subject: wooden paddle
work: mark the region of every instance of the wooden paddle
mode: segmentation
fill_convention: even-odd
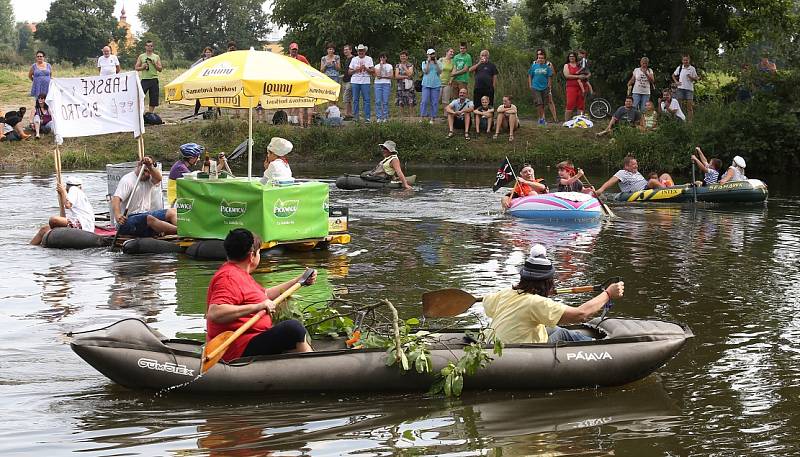
[[[599,197],[601,196],[597,196],[598,202],[600,203],[602,212],[604,213],[604,215],[610,218],[616,217],[612,210],[608,207],[608,205]],[[584,178],[588,187],[593,187],[587,178],[584,175]]]
[[[458,289],[443,289],[424,293],[422,297],[423,305],[423,316],[436,318],[439,317],[451,317],[456,316],[464,312],[468,309],[475,303],[483,300],[483,297],[476,297],[465,291]],[[557,294],[596,292],[602,292],[610,283],[617,282],[621,279],[616,277],[608,280],[601,284],[575,287],[571,288],[559,288],[554,291]]]
[[[227,331],[220,334],[205,344],[201,358],[202,362],[201,373],[205,373],[219,361],[224,354],[227,348],[240,336],[244,333],[264,316],[266,310],[261,310],[252,317],[235,331]],[[308,268],[297,282],[279,296],[273,302],[277,305],[281,303],[303,285],[307,285],[309,279],[315,270]]]

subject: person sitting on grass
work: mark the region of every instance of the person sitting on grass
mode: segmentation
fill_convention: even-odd
[[[638,127],[641,132],[646,132],[651,131],[656,129],[657,125],[658,115],[655,109],[655,107],[652,101],[648,100],[646,104],[645,112],[642,115]]]
[[[563,161],[557,164],[558,177],[557,182],[557,192],[582,192],[587,193],[591,192],[591,189],[585,188],[580,178],[584,176],[584,173],[582,169],[575,169],[571,161]]]
[[[177,213],[175,208],[165,209],[155,209],[152,201],[161,201],[161,189],[162,175],[151,158],[146,156],[138,162],[136,168],[121,178],[111,199],[112,214],[116,222],[119,235],[126,235],[134,237],[154,237],[160,234],[165,235],[173,235],[177,233]],[[137,186],[136,183],[141,170],[141,177]]]
[[[327,126],[342,126],[342,118],[340,109],[337,101],[331,101],[329,105],[325,111],[325,117],[323,120],[323,124]]]
[[[94,211],[92,206],[82,189],[82,182],[79,178],[73,177],[68,177],[65,182],[66,188],[61,184],[57,184],[56,189],[61,203],[64,209],[64,216],[51,216],[47,225],[42,226],[34,237],[30,242],[31,245],[39,245],[46,233],[55,228],[60,227],[67,227],[82,230],[93,233],[95,228],[94,219]]]
[[[454,134],[454,128],[463,129],[465,139],[469,140],[470,117],[474,107],[473,102],[467,98],[467,89],[463,88],[459,90],[458,98],[454,99],[444,108],[447,116],[449,131],[447,138],[451,138]]]
[[[25,133],[24,128],[23,121],[26,111],[27,111],[25,107],[20,107],[18,111],[8,111],[4,116],[0,115],[4,119],[3,121],[2,133],[5,141],[16,141],[29,139],[31,135]]]
[[[623,168],[617,172],[610,178],[598,189],[592,192],[597,197],[610,187],[618,183],[622,193],[630,193],[640,191],[649,188],[651,189],[664,187],[658,179],[645,179],[638,171],[638,160],[632,156],[626,156],[623,161]]]
[[[667,89],[662,91],[662,96],[659,100],[659,108],[661,113],[668,118],[676,118],[685,122],[686,118],[677,99],[673,99],[671,90]]]
[[[696,147],[696,150],[699,156],[693,154],[691,157],[693,162],[697,164],[700,170],[705,173],[704,178],[702,182],[699,181],[694,184],[700,186],[706,186],[718,183],[720,176],[720,172],[722,165],[722,161],[717,158],[713,158],[707,161],[706,157],[700,147]]]
[[[513,142],[515,130],[519,128],[520,124],[519,123],[517,107],[512,102],[512,96],[507,95],[503,97],[503,104],[496,109],[496,114],[497,116],[495,133],[492,139],[497,139],[501,130],[509,129],[509,142]]]
[[[501,204],[504,209],[509,208],[513,199],[533,195],[543,194],[548,192],[547,186],[542,181],[544,180],[535,178],[534,169],[530,164],[525,164],[520,171],[520,175],[516,178],[516,182],[514,187],[510,193],[501,199]]]
[[[641,114],[638,110],[634,108],[633,100],[633,96],[627,96],[623,106],[619,107],[614,113],[606,129],[598,133],[597,136],[605,135],[612,132],[613,127],[618,124],[620,125],[635,126],[639,124],[641,118]]]
[[[481,96],[480,105],[476,107],[472,113],[474,117],[473,123],[475,127],[476,135],[479,135],[481,131],[485,132],[486,134],[490,134],[492,130],[492,125],[494,114],[494,108],[490,105],[490,100],[488,96]]]
[[[35,131],[35,139],[38,140],[41,138],[40,134],[46,134],[51,132],[53,127],[53,118],[48,105],[45,100],[47,96],[44,94],[40,94],[37,98],[37,104],[34,111],[30,127]]]
[[[543,343],[552,343],[594,340],[590,336],[582,332],[563,328],[558,325],[586,322],[612,300],[620,298],[624,295],[624,283],[620,281],[612,284],[593,298],[577,307],[568,306],[548,298],[554,291],[554,279],[555,270],[551,262],[547,257],[545,246],[535,243],[531,248],[524,264],[520,270],[520,279],[517,285],[485,296],[483,302],[485,313],[492,320],[488,330],[489,336],[506,344]]]

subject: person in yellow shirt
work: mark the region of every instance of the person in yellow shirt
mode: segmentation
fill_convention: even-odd
[[[571,341],[587,341],[593,338],[579,332],[556,326],[560,324],[580,323],[586,321],[603,308],[610,300],[622,297],[624,290],[624,282],[618,282],[610,285],[600,294],[577,307],[568,306],[548,298],[554,289],[554,268],[546,255],[546,249],[540,244],[536,244],[531,247],[529,255],[520,271],[520,282],[511,288],[487,295],[482,301],[486,315],[492,319],[489,331],[490,335],[506,344],[533,343],[549,343]]]

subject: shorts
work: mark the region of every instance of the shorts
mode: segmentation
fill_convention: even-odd
[[[510,132],[510,128],[508,120],[508,117],[504,117],[502,121],[502,124],[499,131],[506,132]],[[519,118],[517,117],[515,129],[515,131],[519,130],[520,126]]]
[[[398,89],[397,92],[396,102],[396,106],[416,106],[416,92],[413,87],[410,89]]]
[[[675,98],[679,100],[682,100],[693,101],[693,91],[691,90],[678,88],[675,93]]]
[[[126,223],[118,227],[118,231],[119,235],[129,235],[135,237],[153,237],[157,235],[157,233],[147,225],[147,216],[150,215],[162,221],[166,221],[167,210],[165,209],[141,213],[128,216]]]
[[[149,94],[149,106],[158,106],[160,97],[159,81],[156,77],[152,79],[142,79],[141,82],[143,93],[145,95]]]
[[[345,103],[349,105],[352,105],[353,98],[352,94],[352,90],[351,83],[349,82],[345,82],[344,85],[344,93],[343,98]]]
[[[82,229],[82,225],[81,225],[80,221],[79,221],[75,219],[68,219],[67,227],[72,228],[78,229]]]
[[[487,118],[481,117],[478,122],[479,130],[480,131],[487,131],[488,129],[488,124],[489,120]]]
[[[548,93],[547,89],[539,90],[532,88],[533,101],[536,106],[543,106],[547,101]]]
[[[463,117],[455,117],[454,120],[453,124],[455,129],[465,129],[465,118]]]
[[[3,138],[4,141],[19,141],[22,139],[16,131],[11,131],[13,132],[6,133],[4,137]]]
[[[451,90],[452,90],[451,86],[447,85],[442,85],[441,88],[441,92],[440,103],[445,104],[449,104],[452,99],[451,96]]]
[[[570,86],[566,88],[566,111],[572,111],[576,109],[580,111],[584,111],[585,107],[585,100],[584,95],[578,86],[573,86],[575,87]]]
[[[494,106],[494,88],[475,88],[473,91],[473,97],[474,103],[479,104],[483,96],[489,96],[489,105]]]
[[[306,335],[306,330],[302,323],[296,320],[288,320],[277,323],[269,329],[257,335],[250,340],[242,354],[243,357],[262,355],[271,355],[283,353],[295,349],[297,344],[305,341]]]

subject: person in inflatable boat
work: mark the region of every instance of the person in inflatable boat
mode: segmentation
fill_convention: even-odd
[[[395,142],[391,140],[387,140],[383,143],[378,145],[380,147],[383,158],[376,166],[373,170],[363,172],[361,175],[362,179],[377,181],[399,181],[405,190],[414,190],[408,182],[402,169],[398,155],[397,147]]]
[[[624,292],[624,283],[620,281],[610,285],[601,293],[577,307],[568,306],[548,298],[554,291],[554,267],[546,255],[546,248],[540,244],[536,244],[531,247],[529,255],[520,271],[520,282],[511,288],[484,296],[483,303],[486,315],[492,319],[489,331],[489,335],[507,344],[530,343],[550,343],[572,341],[588,341],[593,339],[584,333],[559,327],[558,324],[582,323],[588,320],[610,301],[622,297]]]
[[[543,179],[536,179],[533,167],[529,164],[525,164],[520,171],[520,175],[516,178],[517,180],[512,192],[501,199],[501,204],[504,209],[508,209],[513,199],[533,195],[543,194],[548,192],[547,186],[543,183]]]
[[[285,352],[310,352],[314,350],[306,341],[306,330],[302,323],[293,319],[274,323],[272,317],[279,307],[272,301],[300,280],[302,275],[280,284],[265,289],[251,275],[260,263],[261,240],[247,229],[239,228],[229,232],[224,242],[227,261],[217,270],[209,284],[207,295],[207,342],[225,331],[235,331],[261,310],[267,311],[257,322],[234,341],[222,356],[222,360],[227,361],[242,357],[277,354]],[[315,271],[308,280],[308,284],[313,284],[317,278]]]
[[[719,183],[724,184],[728,182],[745,181],[748,179],[744,173],[745,173],[746,164],[745,159],[738,155],[734,157],[731,165],[722,177],[720,178]]]
[[[47,225],[42,226],[34,237],[29,243],[33,245],[40,245],[44,235],[52,229],[59,227],[66,227],[78,229],[93,233],[95,228],[94,219],[94,211],[92,206],[82,188],[82,181],[76,177],[68,177],[66,180],[66,187],[58,183],[56,189],[60,200],[65,212],[63,216],[51,216]]]

